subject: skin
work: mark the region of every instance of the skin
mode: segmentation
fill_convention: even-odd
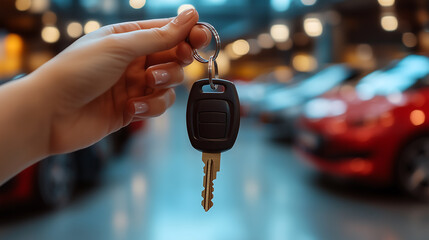
[[[198,13],[194,10],[187,10],[175,18],[122,23],[106,26],[81,38],[36,71],[19,80],[11,82],[0,87],[0,182],[2,183],[28,166],[50,155],[71,152],[91,145],[111,133],[116,131],[132,122],[161,115],[175,100],[174,87],[181,83],[184,79],[183,67],[193,62],[192,49],[207,46],[211,39],[211,33],[203,27],[195,25],[198,20]],[[188,36],[190,44],[184,41]],[[156,79],[163,80],[158,85]]]

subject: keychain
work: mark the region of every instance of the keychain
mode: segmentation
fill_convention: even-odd
[[[199,22],[198,25],[202,25],[208,28],[212,33],[216,41],[216,49],[214,55],[207,60],[200,56],[196,49],[193,50],[193,55],[196,60],[202,63],[208,63],[208,78],[197,81],[192,86],[188,99],[186,116],[188,135],[191,143],[194,148],[202,152],[202,159],[204,163],[204,174],[203,183],[204,189],[202,193],[203,200],[202,205],[207,212],[213,205],[212,199],[214,190],[213,185],[217,173],[220,169],[220,157],[221,153],[232,148],[234,144],[239,130],[240,118],[239,98],[235,86],[232,82],[218,78],[218,68],[216,60],[221,48],[221,44],[219,35],[213,26],[207,23]],[[209,85],[213,91],[207,92],[202,89],[205,85]]]

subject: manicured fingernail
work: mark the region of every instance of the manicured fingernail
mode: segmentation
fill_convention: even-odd
[[[188,65],[192,63],[194,59],[193,56],[193,52],[192,50],[188,50],[190,51],[187,58],[183,60],[183,63],[186,65]]]
[[[211,34],[211,32],[205,28],[203,28],[203,30],[205,33],[205,40],[203,46],[208,46],[208,45],[210,42],[210,37],[209,37]]]
[[[135,102],[134,105],[134,114],[140,114],[144,113],[148,111],[148,105],[146,103],[142,102]]]
[[[173,21],[173,23],[180,24],[184,24],[190,20],[191,20],[194,15],[196,11],[194,8],[190,8],[192,9],[188,9],[180,13]]]
[[[154,70],[152,73],[154,77],[155,83],[155,85],[161,85],[167,83],[171,78],[169,73],[165,70]]]

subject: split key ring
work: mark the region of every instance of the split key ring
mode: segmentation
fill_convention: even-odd
[[[198,53],[197,49],[193,49],[193,57],[198,61],[202,63],[208,63],[208,78],[210,86],[213,90],[217,89],[213,82],[213,75],[214,73],[214,78],[218,78],[218,66],[216,60],[219,54],[221,48],[221,44],[220,37],[218,33],[214,27],[210,24],[205,22],[198,22],[197,25],[201,25],[204,26],[209,29],[212,34],[214,37],[216,42],[216,46],[214,54],[208,60],[204,58]]]

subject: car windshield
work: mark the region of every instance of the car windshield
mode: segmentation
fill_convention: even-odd
[[[425,78],[429,73],[429,58],[424,56],[410,55],[399,62],[395,65],[386,69],[376,71],[361,79],[361,81],[357,84],[356,88],[358,96],[363,100],[367,100],[372,98],[377,95],[388,95],[405,91],[415,84],[421,79]]]
[[[265,103],[266,107],[272,110],[276,110],[285,108],[300,104],[308,99],[316,97],[323,94],[347,79],[349,79],[352,74],[351,69],[344,65],[336,65],[327,68],[292,86],[288,88],[280,89],[274,92],[269,96],[267,98]]]

